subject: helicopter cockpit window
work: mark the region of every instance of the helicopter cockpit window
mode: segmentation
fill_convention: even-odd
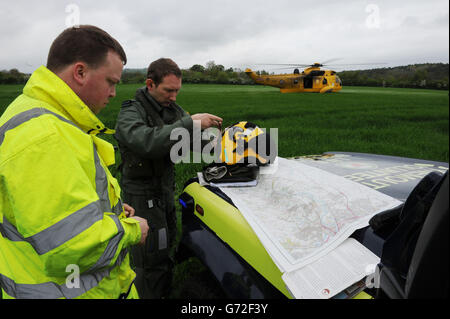
[[[310,72],[311,77],[312,76],[323,76],[325,73],[325,71],[314,71],[316,70]]]
[[[324,77],[322,84],[325,85],[328,83],[327,79],[325,78]]]

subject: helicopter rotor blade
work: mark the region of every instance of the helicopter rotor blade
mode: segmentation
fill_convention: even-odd
[[[307,67],[311,65],[312,64],[279,64],[268,63],[264,64],[254,64],[257,65],[268,65],[277,66],[275,65],[281,66],[300,67]]]
[[[323,66],[327,65],[328,66],[332,66],[336,65],[340,66],[351,65],[379,65],[386,64],[385,62],[359,63],[339,63],[341,64],[331,63],[331,62],[335,61],[342,60],[342,58],[333,58],[335,59],[330,59],[321,63],[306,64],[298,63],[281,63],[283,64],[275,63],[263,63],[253,64],[256,65],[267,65],[278,66],[305,67],[314,66],[318,64]]]
[[[330,59],[322,62],[321,64],[323,65],[327,65],[332,62],[340,60],[342,60],[342,58],[332,58],[334,59]]]
[[[264,71],[270,71],[285,70],[292,70],[296,68],[294,67],[284,67],[280,68],[272,68]]]
[[[334,58],[323,62],[324,63],[304,64],[299,64],[277,63],[262,63],[254,64],[252,65],[269,66],[283,66],[279,68],[271,68],[270,71],[275,70],[279,70],[300,68],[317,67],[339,67],[354,66],[383,65],[388,64],[384,62],[368,63],[340,63],[342,64],[329,63],[338,60],[342,60],[342,58]]]
[[[361,65],[383,65],[388,63],[381,62],[379,63],[358,63],[354,64],[352,63],[336,64],[332,64],[328,66],[344,66]]]

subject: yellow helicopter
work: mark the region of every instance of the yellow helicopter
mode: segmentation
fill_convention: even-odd
[[[320,69],[325,65],[317,62],[311,65],[297,64],[270,64],[273,65],[290,65],[291,67],[307,67],[300,73],[299,68],[295,68],[293,74],[264,75],[260,75],[248,68],[244,71],[255,83],[280,88],[280,93],[305,92],[326,93],[337,92],[342,89],[342,82],[334,70],[324,70]]]

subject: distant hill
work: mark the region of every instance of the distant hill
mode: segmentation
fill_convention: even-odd
[[[403,87],[417,88],[448,89],[449,79],[449,64],[439,63],[427,63],[425,64],[416,64],[403,66],[365,70],[347,71],[343,71],[338,73],[344,85],[365,86]]]

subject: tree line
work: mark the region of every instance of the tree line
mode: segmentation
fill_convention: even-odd
[[[31,76],[28,74],[22,73],[16,69],[12,69],[8,71],[6,70],[1,70],[0,73],[0,84],[25,84],[28,79]]]
[[[183,83],[208,84],[231,84],[246,85],[253,84],[253,82],[241,69],[227,68],[220,64],[216,64],[214,61],[210,61],[204,66],[197,63],[188,69],[182,69]],[[122,75],[122,83],[145,83],[147,69],[125,69]]]
[[[427,63],[425,64],[418,64],[403,66],[365,70],[349,71],[344,71],[337,73],[343,82],[343,86],[347,85],[352,86],[390,87],[407,88],[416,88],[439,89],[448,90],[449,86],[449,64],[439,63]]]
[[[337,72],[344,86],[369,86],[411,88],[417,88],[440,89],[448,90],[449,86],[449,64],[439,63],[426,63],[403,66],[365,70],[347,71]],[[208,61],[205,66],[198,64],[194,65],[188,69],[182,69],[183,83],[210,84],[223,84],[250,85],[254,84],[244,71],[234,68],[225,68],[222,64],[217,64],[213,61]],[[31,74],[22,73],[16,69],[12,69],[8,71],[4,70],[0,71],[0,84],[25,84]],[[146,78],[146,69],[125,69],[122,76],[122,83],[144,83]],[[270,74],[264,70],[258,73],[265,75]]]

